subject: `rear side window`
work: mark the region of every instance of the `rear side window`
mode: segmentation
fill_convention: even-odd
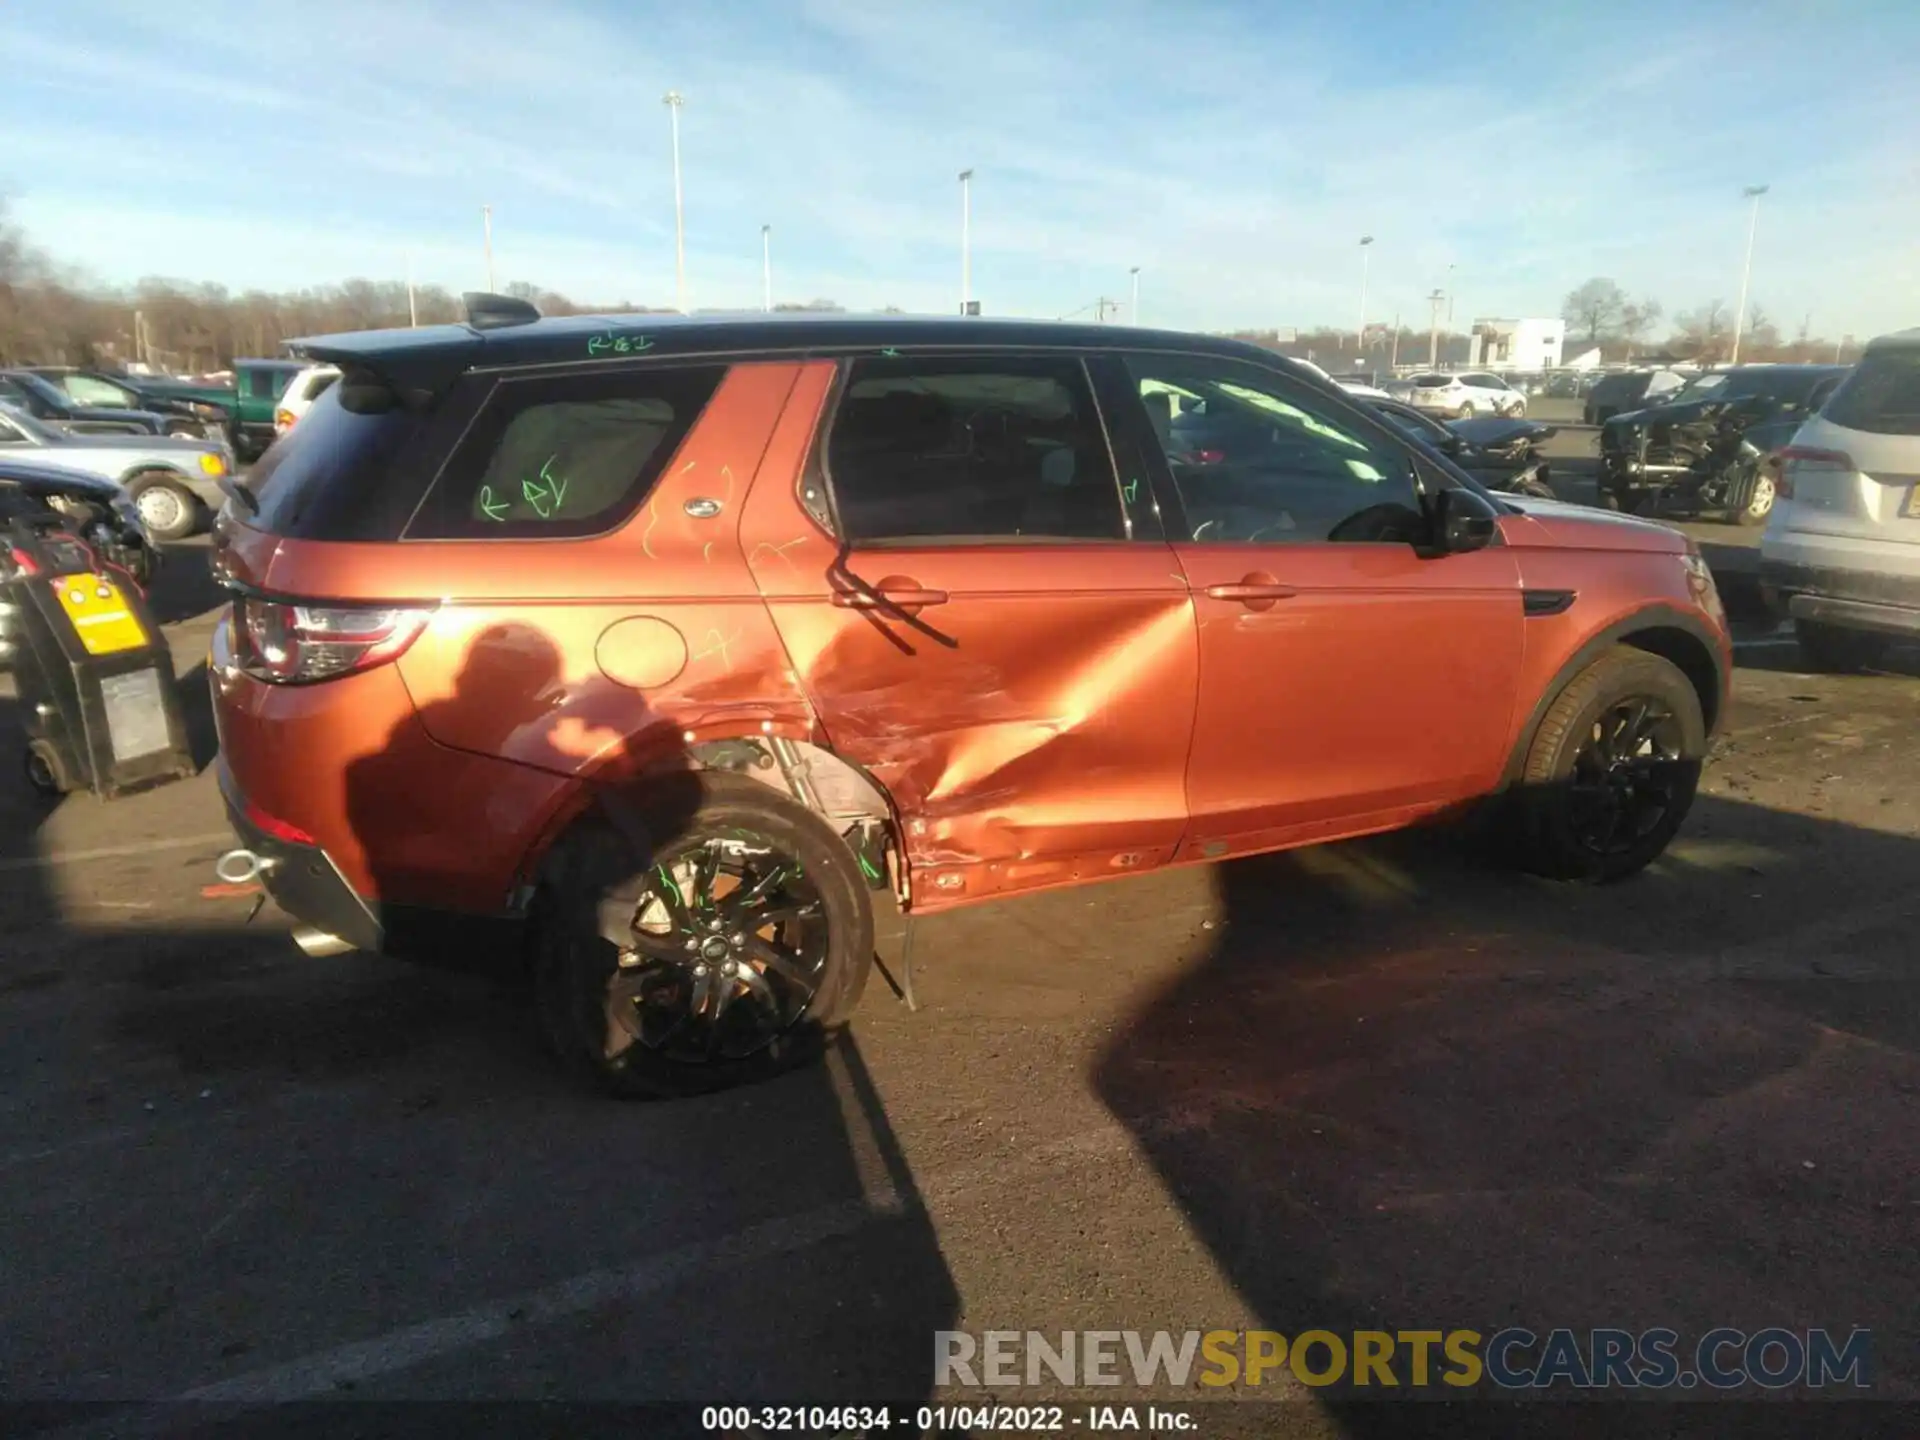
[[[301,399],[311,402],[327,391],[339,377],[333,372],[323,372],[308,379],[303,388],[304,392]]]
[[[248,523],[282,536],[318,540],[392,540],[419,495],[420,479],[408,484],[406,475],[419,476],[430,460],[432,424],[376,385],[346,386],[331,389],[318,400],[296,428],[272,444],[243,481],[260,506]]]
[[[713,366],[502,380],[406,530],[410,539],[576,538],[600,534],[617,527],[634,513],[698,418],[725,375],[725,366]]]
[[[1920,347],[1881,350],[1868,353],[1853,372],[1832,396],[1823,412],[1824,418],[1846,428],[1877,434],[1920,435]]]
[[[842,537],[856,543],[942,539],[947,541],[1122,540],[1127,532],[1112,458],[1084,367],[1078,359],[1005,356],[961,359],[864,359],[853,361],[829,437],[825,460]]]

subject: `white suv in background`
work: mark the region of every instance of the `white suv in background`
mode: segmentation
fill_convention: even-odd
[[[1469,418],[1476,415],[1519,416],[1528,408],[1526,396],[1499,377],[1487,372],[1467,372],[1451,375],[1434,372],[1414,375],[1408,399],[1417,408],[1457,418]]]
[[[1762,541],[1760,579],[1772,609],[1791,618],[1807,663],[1820,671],[1854,671],[1873,666],[1897,638],[1920,640],[1920,328],[1879,338],[1869,345],[1856,369],[1778,455],[1777,498]]]
[[[276,438],[292,429],[311,406],[339,377],[340,371],[334,365],[310,365],[295,374],[277,403],[274,418]]]

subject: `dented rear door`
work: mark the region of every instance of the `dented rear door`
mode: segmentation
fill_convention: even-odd
[[[1145,484],[1109,447],[1082,363],[1076,357],[924,358],[889,354],[809,367],[795,391],[743,515],[743,549],[795,669],[836,752],[865,768],[888,791],[903,820],[917,908],[1154,867],[1175,852],[1185,823],[1184,775],[1197,683],[1197,645],[1190,598],[1176,559],[1152,526],[1131,515]]]

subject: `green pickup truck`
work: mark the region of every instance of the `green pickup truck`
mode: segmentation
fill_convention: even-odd
[[[257,457],[275,438],[274,414],[278,400],[303,363],[289,360],[246,358],[233,361],[234,386],[229,388],[198,386],[189,382],[142,377],[140,385],[159,395],[220,406],[228,415],[228,435],[237,458],[245,462]]]

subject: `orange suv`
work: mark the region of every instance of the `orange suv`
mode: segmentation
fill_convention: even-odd
[[[215,530],[214,570],[234,596],[212,644],[221,783],[241,844],[221,873],[260,876],[311,954],[362,948],[423,960],[478,957],[503,940],[530,961],[543,1029],[570,1065],[616,1094],[661,1094],[721,1086],[809,1052],[855,1005],[873,960],[873,894],[887,891],[910,916],[1005,895],[1389,830],[1490,800],[1527,865],[1558,878],[1616,880],[1658,857],[1686,816],[1732,668],[1723,610],[1696,548],[1671,528],[1551,502],[1497,498],[1306,369],[1246,344],[1180,333],[977,319],[541,317],[521,302],[470,296],[466,325],[314,338],[297,350],[343,375],[230,499]]]

